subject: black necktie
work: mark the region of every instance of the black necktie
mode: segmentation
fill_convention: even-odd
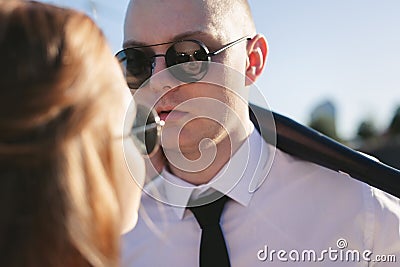
[[[202,230],[200,249],[200,267],[229,267],[230,263],[228,254],[223,234],[220,225],[220,217],[226,201],[228,200],[228,196],[224,196],[215,201],[202,206],[188,208],[192,211]]]

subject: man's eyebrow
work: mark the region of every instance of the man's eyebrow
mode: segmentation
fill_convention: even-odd
[[[208,34],[202,31],[189,31],[177,35],[170,40],[168,40],[162,43],[166,43],[181,40],[195,37],[196,36],[208,36]],[[143,42],[137,41],[132,39],[124,42],[123,45],[124,48],[131,47],[137,47],[148,46],[157,45],[155,44],[151,44]]]
[[[202,31],[189,31],[175,36],[172,41],[176,41],[191,38],[201,36],[208,36],[208,34]]]
[[[123,48],[132,47],[141,46],[145,46],[148,44],[141,42],[140,42],[133,40],[128,40],[123,43]]]

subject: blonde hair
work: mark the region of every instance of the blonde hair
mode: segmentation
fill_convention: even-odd
[[[123,90],[113,77],[115,69],[110,68],[108,64],[114,59],[101,31],[86,15],[74,11],[36,2],[18,1],[1,1],[0,6],[0,204],[1,209],[0,230],[0,265],[8,266],[118,266],[120,235],[119,213],[120,201],[115,189],[117,171],[113,154],[111,123],[114,110],[119,108],[121,96],[118,90]]]

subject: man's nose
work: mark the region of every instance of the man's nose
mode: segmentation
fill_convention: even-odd
[[[156,55],[154,58],[154,64],[152,76],[151,76],[149,81],[148,84],[153,92],[160,93],[164,93],[165,89],[168,88],[170,89],[175,87],[181,84],[181,82],[175,79],[170,72],[166,64],[165,57],[162,55]]]

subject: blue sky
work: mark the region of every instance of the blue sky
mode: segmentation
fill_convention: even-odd
[[[267,37],[270,48],[267,69],[262,78],[258,82],[273,109],[304,122],[309,120],[308,114],[317,103],[326,99],[331,99],[337,107],[339,133],[345,136],[352,136],[361,120],[367,118],[373,119],[379,127],[384,127],[388,124],[395,109],[400,102],[400,1],[394,0],[323,0],[302,0],[259,1],[253,0],[251,3],[257,28]]]
[[[312,109],[322,101],[329,99],[336,105],[338,114],[337,123],[339,134],[346,138],[353,136],[362,119],[372,119],[381,130],[389,123],[393,113],[400,101],[400,1],[395,0],[250,0],[257,29],[267,37],[270,49],[265,73],[257,82],[257,86],[265,96],[271,109],[307,124]],[[114,53],[120,48],[122,40],[122,26],[127,0],[112,1],[104,0],[44,0],[42,1],[66,5],[81,9],[93,17],[103,29],[109,39]],[[250,99],[256,103],[255,99]]]

